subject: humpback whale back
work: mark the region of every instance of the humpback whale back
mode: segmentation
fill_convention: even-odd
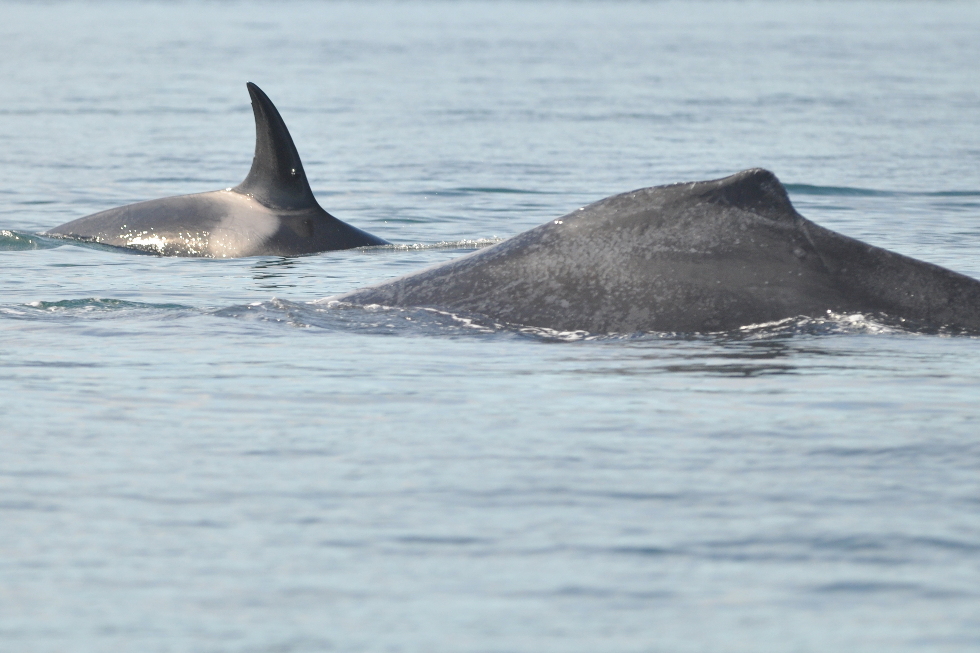
[[[718,180],[647,188],[609,197],[498,244],[432,268],[334,298],[347,303],[429,307],[483,315],[500,322],[562,330],[582,330],[598,333],[652,331],[679,332],[713,332],[795,317],[870,311],[915,321],[917,325],[980,330],[980,282],[942,268],[883,250],[820,227],[796,213],[782,184],[771,172],[755,168]]]

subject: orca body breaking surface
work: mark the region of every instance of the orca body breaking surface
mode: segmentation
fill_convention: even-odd
[[[49,230],[46,234],[142,250],[170,256],[237,257],[260,255],[295,255],[358,247],[389,244],[383,240],[338,220],[319,206],[311,190],[296,148],[281,116],[269,98],[253,82],[248,84],[256,126],[256,145],[252,166],[245,180],[236,187],[224,190],[163,198],[119,207],[74,220]]]
[[[878,248],[821,227],[796,213],[782,184],[771,172],[753,168],[719,180],[652,187],[609,197],[495,245],[418,272],[329,299],[351,304],[433,308],[450,312],[476,314],[505,324],[597,333],[672,332],[719,332],[801,316],[820,317],[832,313],[875,313],[909,323],[912,328],[944,328],[980,333],[980,281],[941,267]]]

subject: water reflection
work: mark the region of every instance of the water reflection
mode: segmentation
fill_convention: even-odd
[[[661,367],[662,371],[670,373],[676,372],[708,374],[722,376],[749,377],[769,375],[794,374],[798,372],[798,364],[794,361],[799,359],[802,352],[785,341],[758,341],[754,342],[721,344],[723,348],[712,347],[706,351],[690,352],[683,356],[683,362],[670,363]]]
[[[293,278],[293,270],[297,265],[299,257],[280,257],[272,259],[261,259],[251,266],[252,270],[252,277],[257,287],[263,290],[271,290],[293,288],[297,285]]]
[[[701,376],[753,378],[771,376],[806,375],[814,373],[839,373],[853,370],[856,357],[866,339],[854,340],[855,333],[833,333],[811,334],[804,326],[789,335],[782,329],[765,338],[758,334],[750,341],[739,334],[715,334],[708,336],[689,335],[672,337],[649,334],[637,336],[624,347],[609,339],[591,355],[582,356],[581,349],[565,360],[575,366],[576,372],[585,375],[642,376],[679,373]],[[885,358],[877,368],[888,367]],[[903,339],[906,334],[890,334]],[[879,341],[875,346],[879,351],[883,343]],[[867,361],[860,358],[866,371]]]

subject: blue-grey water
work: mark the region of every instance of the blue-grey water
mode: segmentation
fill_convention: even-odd
[[[657,184],[714,178],[756,165],[774,170],[805,217],[851,236],[980,277],[980,8],[977,2],[530,2],[1,3],[0,15],[0,651],[254,652],[271,651],[541,652],[975,651],[980,643],[980,339],[901,332],[856,314],[703,336],[554,334],[487,327],[424,311],[335,309],[316,300],[455,257],[614,193]],[[399,245],[394,248],[231,260],[161,258],[37,237],[38,232],[99,210],[150,198],[225,188],[242,181],[251,161],[254,133],[246,80],[269,93],[292,132],[319,201],[330,213]]]

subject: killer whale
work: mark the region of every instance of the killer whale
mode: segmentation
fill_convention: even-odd
[[[431,308],[457,313],[480,315],[503,324],[597,333],[670,332],[690,333],[719,332],[801,316],[820,317],[829,313],[876,313],[916,328],[980,332],[980,281],[941,267],[882,249],[824,228],[796,213],[785,189],[773,173],[762,169],[750,169],[722,179],[647,188],[608,197],[495,245],[409,275],[326,299],[348,304]]]
[[[256,131],[255,153],[250,171],[241,185],[223,190],[163,198],[114,208],[68,222],[47,231],[45,235],[65,237],[136,249],[170,256],[239,257],[259,255],[296,255],[389,243],[339,220],[320,207],[311,190],[295,145],[278,111],[266,94],[250,81],[247,86],[251,99]]]

